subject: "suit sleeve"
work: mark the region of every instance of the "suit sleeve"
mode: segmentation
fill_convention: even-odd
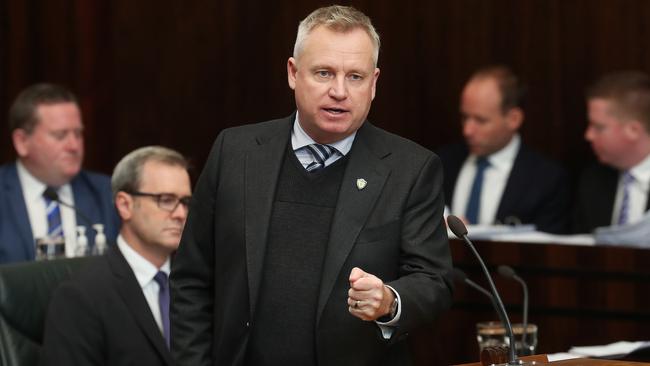
[[[537,229],[541,231],[560,234],[568,232],[570,205],[570,192],[567,174],[563,169],[558,168],[554,179],[550,182],[550,186],[547,192],[547,196],[543,197],[541,206],[534,220]]]
[[[190,206],[189,214],[178,251],[172,263],[171,282],[171,319],[172,355],[177,365],[186,365],[199,366],[212,364],[214,295],[213,277],[214,273],[214,232],[216,191],[218,187],[219,161],[223,139],[223,132],[215,142],[204,169],[197,183]]]
[[[40,360],[40,366],[85,366],[104,365],[106,357],[103,353],[103,326],[96,313],[94,307],[84,291],[69,284],[63,284],[56,291],[49,306],[45,325],[43,343]]]
[[[424,164],[411,189],[402,216],[400,265],[399,263],[399,279],[386,284],[391,286],[400,294],[402,310],[398,330],[393,337],[432,321],[451,305],[451,295],[452,287],[445,277],[451,266],[451,258],[446,228],[443,220],[444,200],[442,189],[443,173],[439,158],[435,155],[431,154]]]

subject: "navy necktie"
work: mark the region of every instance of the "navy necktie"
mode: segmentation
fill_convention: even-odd
[[[305,168],[308,172],[312,172],[317,171],[325,167],[325,162],[337,151],[335,148],[328,145],[318,144],[315,143],[310,145],[305,146],[306,150],[311,154],[314,160]]]
[[[159,303],[161,318],[163,329],[163,334],[168,348],[170,348],[170,321],[169,314],[170,298],[168,277],[166,273],[162,271],[158,271],[154,278],[154,280],[159,284]]]
[[[58,202],[50,199],[44,195],[44,199],[46,203],[46,211],[48,227],[47,232],[48,237],[52,238],[55,237],[64,237],[60,209]]]
[[[479,220],[480,206],[480,202],[483,182],[485,169],[490,165],[489,161],[484,157],[481,157],[476,160],[476,172],[470,193],[465,214],[466,218],[470,224],[477,224]]]
[[[619,214],[618,225],[624,225],[628,223],[629,209],[629,205],[630,185],[634,182],[634,178],[630,172],[626,171],[623,175],[623,196],[621,202],[620,210]]]

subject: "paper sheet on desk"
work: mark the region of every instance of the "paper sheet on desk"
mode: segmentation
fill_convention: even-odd
[[[623,245],[650,248],[650,211],[648,211],[639,222],[620,226],[600,227],[595,230],[595,236],[597,244]]]
[[[620,341],[609,344],[597,346],[573,347],[569,350],[569,353],[592,357],[603,357],[617,355],[626,355],[639,348],[650,345],[650,341],[638,341],[636,342]]]
[[[517,226],[503,225],[496,226],[494,225],[471,225],[467,227],[469,237],[473,239],[484,240],[514,242],[563,244],[576,245],[594,245],[595,241],[593,235],[588,234],[574,235],[557,235],[536,231],[534,225],[521,225]],[[456,236],[448,230],[448,234],[451,239]]]

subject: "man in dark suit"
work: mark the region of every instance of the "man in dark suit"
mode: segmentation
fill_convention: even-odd
[[[34,260],[36,254],[35,239],[55,236],[65,238],[66,245],[65,252],[66,256],[73,256],[76,250],[76,225],[102,224],[107,239],[114,241],[119,229],[119,222],[112,203],[109,177],[81,170],[84,151],[82,119],[76,97],[64,87],[51,84],[36,84],[22,91],[14,102],[9,113],[9,123],[13,144],[18,156],[17,161],[0,167],[0,263]],[[67,207],[46,200],[43,193],[48,186],[56,192],[61,200],[75,206],[82,215]],[[87,227],[87,235],[91,245],[94,241],[94,231]]]
[[[597,227],[628,224],[640,221],[650,207],[648,196],[650,184],[650,77],[645,73],[632,71],[610,73],[604,76],[587,91],[587,104],[589,123],[585,133],[586,140],[590,142],[593,150],[599,161],[585,169],[582,173],[578,188],[574,212],[573,231],[577,233],[591,232]]]
[[[563,168],[527,147],[521,140],[518,132],[524,120],[522,105],[524,91],[517,78],[506,66],[490,66],[477,71],[466,84],[461,97],[460,108],[463,135],[466,143],[462,145],[452,145],[442,148],[439,152],[445,170],[445,199],[451,213],[463,217],[469,224],[534,224],[538,230],[556,233],[565,232],[568,228],[569,191],[566,174]]]
[[[450,265],[450,255],[443,218],[442,174],[440,161],[433,153],[409,141],[372,126],[366,119],[376,89],[379,39],[368,17],[351,7],[333,6],[316,10],[300,23],[293,57],[288,60],[288,83],[295,93],[297,112],[286,118],[225,130],[218,136],[196,188],[186,229],[172,268],[172,352],[178,365],[409,365],[410,360],[404,339],[411,330],[429,323],[451,304],[450,286],[443,278]]]
[[[167,279],[170,269],[170,256],[178,246],[186,218],[191,189],[186,160],[174,150],[154,146],[138,149],[124,157],[115,168],[112,180],[115,203],[123,223],[115,246],[105,255],[92,262],[73,278],[59,287],[53,296],[47,315],[41,361],[41,365],[173,365],[169,348],[170,333],[169,320],[169,288]]]

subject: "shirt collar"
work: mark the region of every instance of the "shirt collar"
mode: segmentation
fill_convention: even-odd
[[[117,244],[121,252],[133,271],[140,287],[144,287],[150,283],[154,278],[158,271],[165,272],[169,277],[170,269],[170,259],[168,258],[160,269],[159,269],[143,257],[132,248],[128,244],[120,234],[117,238]]]
[[[638,164],[630,169],[629,171],[636,181],[640,182],[644,189],[648,189],[650,182],[650,155],[649,155]]]
[[[519,134],[515,134],[508,144],[498,151],[494,153],[487,156],[486,157],[492,167],[499,169],[503,169],[507,170],[511,168],[514,162],[514,160],[519,150],[521,143],[521,139]],[[473,155],[474,156],[469,157],[475,161],[478,157]]]
[[[43,199],[43,193],[46,189],[46,185],[31,174],[21,162],[17,159],[16,164],[18,176],[22,186],[24,196],[28,202],[33,202]]]
[[[316,143],[303,129],[299,121],[298,113],[296,113],[296,118],[295,118],[291,136],[291,141],[293,150],[295,151],[308,145]],[[356,130],[355,132],[343,139],[333,143],[327,144],[333,147],[344,156],[350,151],[353,142],[356,135]]]

